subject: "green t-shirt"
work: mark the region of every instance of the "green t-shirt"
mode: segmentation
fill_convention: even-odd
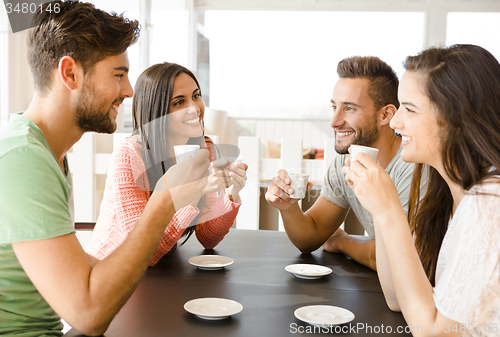
[[[30,120],[19,114],[13,115],[7,128],[0,133],[0,335],[27,336],[61,336],[62,325],[58,316],[36,289],[22,268],[12,248],[11,243],[52,238],[74,232],[73,219],[72,182],[65,158],[66,175],[60,166],[41,130]]]

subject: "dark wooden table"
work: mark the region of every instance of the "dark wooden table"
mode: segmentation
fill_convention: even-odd
[[[312,254],[301,254],[292,244],[284,232],[241,230],[233,229],[214,250],[204,250],[194,236],[186,243],[169,256],[164,258],[154,267],[149,268],[137,289],[113,321],[105,335],[109,337],[146,336],[180,336],[184,337],[197,336],[264,336],[275,337],[301,334],[313,336],[335,333],[345,336],[355,335],[368,336],[400,335],[399,331],[404,331],[406,324],[401,314],[390,311],[386,305],[376,273],[341,254],[332,254],[319,249]],[[305,305],[332,305],[345,308],[353,312],[356,317],[351,323],[327,330],[304,323],[295,318],[294,310]],[[218,321],[205,321],[185,311],[183,307],[187,301],[203,297],[220,297],[234,300],[243,304],[243,311],[227,319]],[[328,266],[333,270],[332,274],[316,280],[307,280],[296,278],[285,270],[285,266],[295,263],[310,263]],[[207,254],[225,255],[234,259],[234,263],[223,270],[211,271],[201,270],[189,264],[188,259],[193,256]],[[80,336],[77,331],[72,330],[65,336]]]

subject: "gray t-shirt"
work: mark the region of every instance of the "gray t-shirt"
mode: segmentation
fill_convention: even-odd
[[[338,155],[332,162],[325,177],[321,196],[341,208],[346,209],[351,207],[363,227],[370,237],[374,240],[375,236],[374,226],[372,216],[361,204],[358,200],[350,186],[348,185],[342,172],[342,168],[348,155]],[[411,182],[415,164],[404,162],[400,155],[403,146],[400,146],[397,153],[393,158],[387,167],[386,171],[393,181],[399,194],[400,201],[406,213],[408,212],[408,202],[411,185]]]

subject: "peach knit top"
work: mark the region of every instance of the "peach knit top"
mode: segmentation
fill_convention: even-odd
[[[87,249],[89,254],[101,260],[113,252],[126,238],[141,215],[152,193],[142,189],[137,186],[148,186],[146,171],[141,154],[141,144],[136,138],[130,137],[121,142],[111,158],[100,213]],[[169,252],[181,237],[188,226],[197,216],[195,233],[198,240],[205,249],[212,249],[221,241],[228,232],[234,221],[242,201],[238,195],[236,202],[231,201],[223,191],[218,198],[216,192],[203,196],[199,204],[199,208],[188,205],[176,212],[167,227],[149,266],[155,265],[159,259]],[[214,160],[214,155],[210,152],[210,161]]]

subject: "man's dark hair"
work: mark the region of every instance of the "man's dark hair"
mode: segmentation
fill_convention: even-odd
[[[34,78],[35,88],[43,94],[47,94],[51,87],[53,70],[57,68],[60,59],[65,56],[70,56],[83,67],[84,73],[91,73],[95,64],[109,56],[114,56],[124,53],[130,45],[136,42],[139,36],[140,27],[138,21],[131,21],[113,12],[109,13],[96,8],[93,4],[74,1],[63,2],[59,0],[45,3],[35,16],[33,20],[34,28],[29,31],[27,40],[28,46],[28,61]],[[61,10],[57,13],[52,9],[57,7]],[[47,8],[52,8],[51,12]]]
[[[397,76],[393,69],[386,63],[377,57],[371,56],[363,57],[359,56],[355,56],[344,59],[339,62],[337,69],[338,76],[341,78],[363,78],[369,80],[368,96],[373,100],[376,111],[387,105],[392,104],[399,109],[399,103],[397,95],[399,81]]]

